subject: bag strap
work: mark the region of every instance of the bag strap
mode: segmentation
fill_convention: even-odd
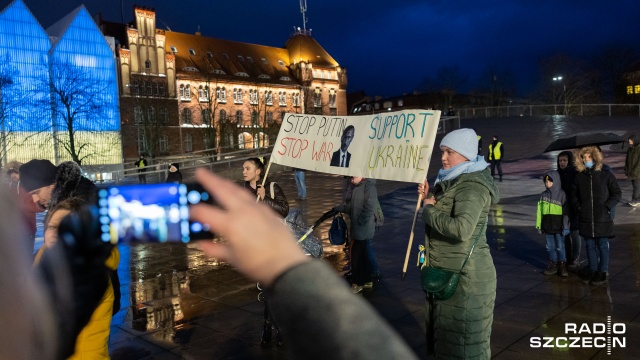
[[[466,258],[462,265],[462,266],[458,272],[462,272],[463,269],[470,258],[471,255],[480,237],[486,228],[487,222],[485,222],[482,227],[482,228],[479,233],[478,233]]]

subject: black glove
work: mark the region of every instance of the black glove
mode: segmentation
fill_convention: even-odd
[[[63,219],[59,226],[59,237],[58,244],[45,252],[40,265],[46,283],[51,286],[51,293],[58,317],[60,352],[58,358],[66,358],[73,354],[77,335],[88,322],[105,293],[109,282],[111,270],[104,265],[110,255],[113,247],[110,243],[104,243],[100,238],[100,225],[96,208],[86,207],[77,213],[73,213]],[[119,296],[117,296],[118,302],[119,309]]]

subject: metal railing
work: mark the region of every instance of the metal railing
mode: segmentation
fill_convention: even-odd
[[[542,105],[520,105],[493,107],[469,108],[458,109],[461,118],[496,117],[537,116],[559,115],[576,116],[636,116],[640,117],[640,104],[546,104]]]

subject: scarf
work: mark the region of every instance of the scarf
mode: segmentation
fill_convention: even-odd
[[[484,156],[477,156],[476,159],[467,161],[464,162],[448,169],[440,169],[435,181],[434,185],[442,181],[454,179],[463,174],[468,173],[481,171],[485,169],[489,164],[484,160]]]

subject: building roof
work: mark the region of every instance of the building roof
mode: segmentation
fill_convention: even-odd
[[[258,82],[288,84],[292,85],[296,84],[288,66],[290,62],[288,49],[218,39],[188,34],[166,31],[165,36],[166,52],[175,55],[176,71],[179,74],[189,73],[190,76],[195,76],[199,72],[204,78],[209,73],[219,79],[232,78],[237,81],[243,77],[248,77],[253,82]]]
[[[302,62],[311,62],[314,66],[327,67],[335,67],[339,65],[324,49],[313,37],[299,33],[291,37],[287,42],[285,46],[288,49],[290,58],[293,63]]]

